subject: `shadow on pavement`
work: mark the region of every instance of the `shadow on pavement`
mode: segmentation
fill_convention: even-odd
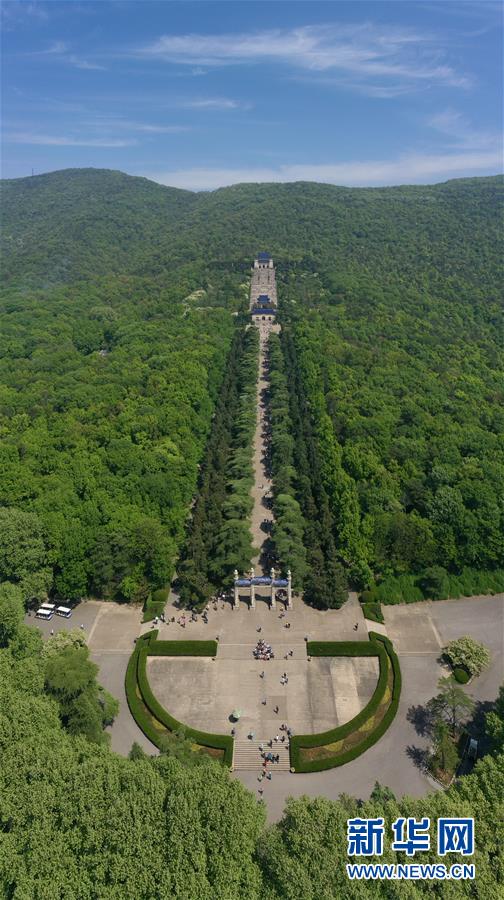
[[[417,734],[423,737],[432,735],[433,720],[431,710],[425,705],[418,705],[409,707],[406,717],[408,722],[410,722],[414,727]]]

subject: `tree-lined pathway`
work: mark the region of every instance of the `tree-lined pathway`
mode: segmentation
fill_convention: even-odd
[[[254,503],[251,518],[251,528],[254,547],[258,550],[252,562],[258,575],[261,568],[263,574],[269,575],[271,564],[268,558],[268,540],[273,521],[273,513],[271,505],[267,498],[271,496],[271,482],[267,461],[268,449],[267,444],[268,410],[267,406],[269,382],[269,375],[267,369],[267,344],[270,332],[280,332],[280,326],[269,321],[262,321],[259,327],[260,338],[259,365],[256,410],[257,417],[253,448],[253,460],[254,484],[251,491]]]

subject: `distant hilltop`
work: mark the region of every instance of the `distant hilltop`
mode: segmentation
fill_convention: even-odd
[[[389,278],[396,270],[399,257],[415,254],[420,260],[428,247],[429,265],[444,267],[453,247],[454,259],[462,252],[465,259],[474,259],[475,276],[481,265],[481,255],[475,252],[478,244],[499,240],[503,178],[499,176],[450,180],[442,184],[381,188],[350,188],[309,182],[236,185],[201,194],[163,186],[147,179],[126,175],[118,171],[88,168],[64,170],[2,182],[3,235],[2,240],[4,280],[37,286],[71,281],[113,273],[156,272],[171,266],[192,263],[248,268],[258,249],[266,246],[276,259],[304,262],[308,269],[322,265],[325,258],[332,258],[344,271],[348,265],[365,266],[370,273],[386,272]]]

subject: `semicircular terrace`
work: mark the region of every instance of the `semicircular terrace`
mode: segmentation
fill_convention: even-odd
[[[305,643],[292,641],[287,644],[276,643],[275,659],[264,661],[253,657],[254,644],[220,644],[216,660],[206,657],[164,657],[148,656],[147,661],[147,674],[151,689],[158,701],[177,719],[196,729],[227,734],[234,726],[237,739],[245,739],[251,731],[261,740],[268,740],[278,733],[279,726],[285,722],[296,734],[324,732],[351,720],[366,706],[376,689],[379,672],[378,657],[307,657]],[[243,712],[238,723],[231,722],[231,712],[238,709]],[[293,656],[284,657],[293,649]]]

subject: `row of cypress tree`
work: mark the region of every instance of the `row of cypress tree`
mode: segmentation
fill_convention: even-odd
[[[347,597],[347,572],[335,544],[335,524],[328,495],[324,485],[313,414],[309,404],[291,330],[284,325],[280,337],[272,334],[270,341],[271,420],[272,426],[271,446],[276,520],[274,539],[278,555],[291,568],[296,586],[301,582],[306,602],[320,609],[339,608]]]
[[[255,425],[255,397],[258,367],[259,336],[256,329],[239,327],[235,336],[229,353],[226,371],[217,403],[201,472],[197,496],[185,546],[178,569],[178,589],[182,604],[194,608],[201,608],[216,591],[229,586],[232,573],[235,568],[243,571],[249,568],[254,554],[249,524],[252,502],[250,490],[253,483],[252,444]]]

